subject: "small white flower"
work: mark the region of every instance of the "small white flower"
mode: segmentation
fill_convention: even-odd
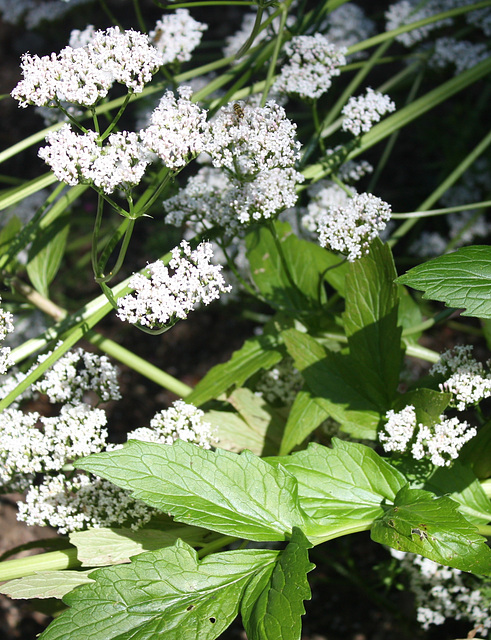
[[[273,88],[278,91],[297,95],[303,98],[317,99],[330,88],[332,82],[331,78],[340,75],[340,67],[346,64],[347,47],[339,47],[329,42],[327,38],[318,32],[312,36],[295,36],[285,46],[285,51],[289,61],[282,67],[280,74]]]
[[[149,37],[151,42],[162,54],[162,64],[170,64],[176,62],[182,63],[191,60],[191,54],[201,42],[202,34],[208,27],[207,25],[199,22],[191,17],[188,9],[177,9],[174,13],[164,15],[156,24],[154,30],[149,32]]]
[[[186,241],[182,241],[180,245],[172,250],[172,257],[168,267],[160,260],[147,266],[149,279],[142,274],[134,274],[128,285],[136,291],[118,299],[118,316],[121,320],[139,324],[153,328],[161,328],[168,324],[174,324],[177,320],[186,318],[188,314],[200,302],[206,305],[219,297],[220,293],[229,291],[230,287],[226,285],[220,272],[222,267],[211,265],[212,252],[211,243],[202,242],[193,252]]]
[[[338,206],[329,206],[326,214],[318,216],[318,225],[319,241],[321,245],[346,254],[348,261],[354,261],[367,253],[371,242],[385,227],[391,216],[391,208],[387,203],[372,194],[363,193],[354,195],[346,204]]]
[[[4,311],[0,306],[0,342],[4,340],[8,333],[14,332],[13,317],[11,313]],[[4,374],[8,368],[14,365],[14,361],[11,357],[11,351],[10,347],[2,347],[0,350],[0,374]],[[1,296],[0,298],[0,304],[1,302]]]
[[[429,60],[429,66],[435,68],[444,68],[451,64],[455,66],[455,75],[459,74],[465,70],[470,68],[489,57],[490,53],[486,43],[473,43],[469,41],[456,40],[456,38],[444,37],[436,39],[434,46],[434,52]]]
[[[366,96],[351,97],[342,110],[343,119],[342,124],[342,130],[351,132],[355,136],[368,132],[374,123],[380,121],[380,117],[395,110],[395,104],[388,96],[374,91],[369,87],[366,92]]]
[[[191,102],[192,88],[183,86],[178,88],[179,97],[177,99],[171,91],[166,92],[151,115],[150,124],[147,128],[140,131],[141,140],[148,150],[160,158],[166,166],[172,169],[179,169],[183,167],[204,149],[208,134],[208,126],[206,122],[206,112],[197,105]]]
[[[212,445],[217,443],[216,432],[212,425],[204,420],[205,415],[203,411],[190,404],[178,399],[170,408],[159,412],[151,419],[149,428],[144,427],[131,431],[127,436],[127,440],[134,439],[149,442],[157,442],[171,445],[176,439],[194,443],[205,449],[210,449]]]
[[[445,376],[446,380],[439,385],[441,390],[453,394],[451,405],[461,411],[471,405],[475,405],[482,400],[491,396],[491,373],[484,370],[484,365],[473,358],[472,355],[473,345],[458,345],[453,349],[445,351],[440,357],[439,361],[430,370],[430,375],[440,374]]]

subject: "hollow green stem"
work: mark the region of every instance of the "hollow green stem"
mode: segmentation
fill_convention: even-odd
[[[445,309],[434,317],[427,320],[416,325],[407,328],[402,331],[402,337],[406,337],[426,330],[445,320],[456,313],[456,310],[452,308],[448,309]]]
[[[98,194],[96,216],[94,223],[91,251],[91,258],[93,271],[96,279],[102,275],[98,270],[98,250],[100,230],[102,222],[103,210],[103,206],[104,202],[101,194]]]
[[[95,279],[99,283],[103,282],[107,283],[118,274],[123,264],[131,238],[134,229],[135,221],[134,219],[126,219],[120,227],[115,233],[113,237],[108,244],[108,248],[115,247],[117,243],[121,237],[120,232],[121,227],[126,223],[121,247],[115,264],[112,270],[107,275],[103,275],[107,262],[111,254],[109,253],[106,259],[105,251],[103,255],[104,260],[99,261],[98,265],[99,273],[102,274]],[[112,244],[113,239],[116,243],[116,244]]]
[[[232,543],[239,539],[238,538],[229,536],[223,536],[218,539],[211,542],[202,547],[198,552],[198,557],[201,558],[221,550],[222,549]]]
[[[81,566],[81,562],[77,559],[77,550],[74,546],[67,549],[50,552],[13,560],[8,560],[0,563],[0,581],[6,581],[32,575],[38,572],[49,571],[54,571],[77,568]]]
[[[100,142],[104,141],[110,134],[114,129],[125,110],[130,101],[133,93],[129,91],[123,102],[116,115],[113,119],[111,123],[100,137]]]
[[[432,209],[424,211],[416,211],[405,213],[394,213],[390,216],[395,219],[399,219],[424,218],[448,214],[449,213],[478,209],[482,209],[491,206],[491,200],[487,200],[479,202],[437,209]]]

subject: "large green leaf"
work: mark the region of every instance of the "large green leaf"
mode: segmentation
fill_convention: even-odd
[[[303,310],[307,307],[317,307],[325,301],[325,293],[321,283],[325,279],[341,294],[344,290],[344,280],[347,268],[345,264],[341,264],[339,257],[311,242],[298,238],[293,232],[289,223],[276,221],[274,225],[288,270],[297,288],[292,287],[270,227],[261,225],[254,228],[246,235],[247,254],[250,264],[251,274],[262,295],[276,307],[290,311],[294,309]]]
[[[491,318],[491,246],[472,246],[459,249],[452,253],[435,258],[410,270],[405,274],[398,278],[397,282],[408,285],[416,289],[424,291],[424,298],[445,302],[447,306],[464,309],[462,315],[475,316],[481,318]]]
[[[302,443],[329,415],[323,407],[314,399],[309,391],[300,390],[295,399],[290,411],[284,432],[279,453],[281,455],[287,455],[296,446]]]
[[[398,307],[399,295],[394,280],[397,276],[390,248],[377,238],[371,245],[369,253],[350,265],[350,269],[346,279],[346,309],[343,316],[346,333],[348,339],[350,360],[356,364],[357,374],[353,381],[356,385],[372,398],[380,408],[389,409],[396,392],[403,355],[401,347],[401,329],[398,325]]]
[[[139,555],[130,564],[104,568],[92,572],[91,577],[96,583],[81,586],[65,596],[64,602],[71,607],[62,613],[41,636],[42,640],[144,640],[164,638],[168,640],[214,640],[226,629],[237,615],[243,593],[252,577],[276,562],[279,552],[267,550],[250,550],[232,551],[211,555],[198,562],[197,553],[184,542],[178,541],[174,546]]]
[[[459,505],[449,497],[435,497],[431,492],[406,487],[399,491],[392,507],[386,509],[385,514],[374,523],[370,534],[374,541],[387,545],[399,550],[420,554],[436,562],[465,571],[491,576],[491,550],[486,544],[486,539],[478,534],[476,529],[458,510]]]
[[[33,242],[29,251],[27,269],[28,274],[31,281],[36,290],[46,297],[48,297],[48,287],[56,275],[60,266],[63,257],[69,230],[70,217],[68,215],[58,218],[39,234]]]
[[[305,520],[298,504],[295,478],[282,468],[273,468],[261,459],[247,451],[239,455],[220,449],[213,451],[204,450],[191,443],[177,441],[172,445],[131,441],[120,449],[90,456],[77,463],[77,467],[103,477],[131,492],[134,496],[152,506],[175,517],[179,521],[207,528],[224,534],[259,541],[288,539],[294,525],[301,526]]]
[[[196,386],[190,394],[186,397],[186,401],[195,405],[199,406],[212,399],[217,398],[222,394],[242,386],[245,381],[261,369],[268,369],[281,360],[283,355],[279,348],[279,343],[277,334],[266,332],[262,335],[252,338],[246,341],[240,349],[234,352],[231,358],[228,362],[214,366]]]
[[[302,507],[309,516],[318,519],[337,517],[361,518],[379,517],[383,512],[382,504],[393,501],[397,493],[406,483],[405,477],[368,446],[344,441],[334,438],[332,449],[312,442],[305,451],[296,452],[288,456],[267,459],[270,464],[280,464],[296,477],[298,484],[298,493]]]
[[[460,455],[460,459],[465,462],[469,462],[472,466],[474,474],[480,479],[485,479],[491,477],[491,420],[488,420],[479,430],[476,436],[467,443],[461,451]]]
[[[393,407],[396,412],[402,411],[406,406],[411,405],[415,407],[416,418],[418,422],[426,425],[431,426],[440,421],[440,417],[448,405],[451,399],[451,394],[441,392],[427,388],[419,388],[407,392],[399,397],[394,403]]]
[[[458,459],[449,467],[438,467],[424,484],[424,488],[438,495],[447,495],[459,504],[459,511],[471,522],[477,524],[486,524],[491,521],[491,503],[476,476],[470,467],[463,464]]]
[[[288,329],[281,334],[289,353],[295,361],[295,365],[302,374],[306,387],[324,412],[339,422],[343,430],[361,438],[375,438],[378,425],[382,416],[382,412],[364,385],[360,385],[356,366],[348,355],[328,351],[312,337],[295,329]]]
[[[277,638],[283,640],[299,640],[301,636],[301,617],[305,612],[303,601],[311,598],[311,596],[306,574],[315,567],[308,559],[308,549],[312,546],[299,529],[294,528],[292,538],[274,565],[251,580],[245,592],[240,611],[248,640],[271,640]]]

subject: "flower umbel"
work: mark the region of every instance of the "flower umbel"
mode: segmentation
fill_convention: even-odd
[[[374,91],[369,86],[365,96],[351,97],[342,110],[344,118],[342,124],[342,130],[351,132],[355,136],[368,132],[374,123],[379,121],[384,114],[395,111],[395,103],[386,95]]]
[[[317,219],[318,225],[319,241],[322,247],[329,247],[346,255],[348,261],[352,262],[367,253],[371,242],[386,225],[390,219],[391,211],[389,204],[369,193],[355,194],[346,204],[338,206],[330,205],[324,215],[319,215]]]
[[[230,291],[231,287],[226,285],[220,272],[222,267],[211,265],[212,251],[211,243],[203,242],[193,251],[188,243],[183,240],[180,245],[172,250],[172,257],[167,268],[161,260],[147,266],[149,278],[141,274],[135,274],[130,281],[130,286],[136,292],[118,299],[118,318],[131,323],[138,323],[142,326],[157,329],[173,325],[177,320],[186,318],[188,314],[199,303],[208,304],[219,297],[220,293]]]

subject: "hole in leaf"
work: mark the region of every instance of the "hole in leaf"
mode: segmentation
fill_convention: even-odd
[[[216,618],[214,617],[210,617],[209,619],[212,624],[216,623]]]
[[[193,606],[192,604],[188,606],[186,610],[189,611],[190,611],[194,609],[194,604]]]

